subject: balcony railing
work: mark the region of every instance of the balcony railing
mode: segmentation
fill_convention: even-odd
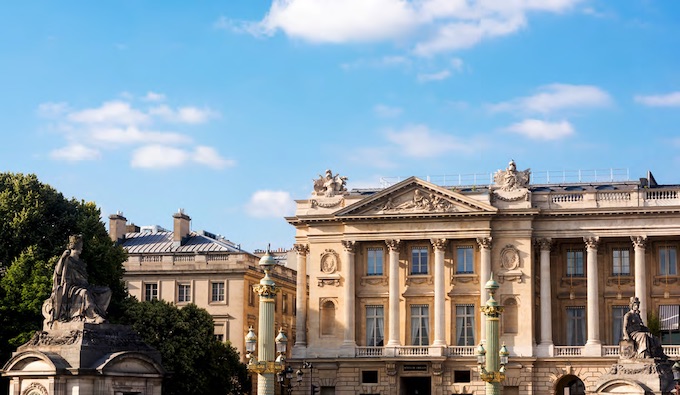
[[[355,356],[363,358],[382,357],[409,357],[438,356],[442,354],[431,353],[438,347],[418,346],[406,346],[388,347],[395,352],[386,352],[386,347],[372,347],[360,346],[355,348]],[[476,357],[476,346],[446,346],[443,351],[444,357]],[[554,346],[554,357],[577,357],[584,356],[584,346]],[[619,357],[619,346],[613,345],[602,345],[602,357]],[[663,345],[662,347],[666,355],[672,358],[677,359],[680,355],[680,345]]]

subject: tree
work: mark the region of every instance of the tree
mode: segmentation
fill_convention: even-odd
[[[213,338],[214,322],[207,311],[192,304],[179,308],[168,302],[156,300],[148,302],[139,302],[131,298],[127,303],[121,323],[131,325],[142,337],[144,341],[155,348],[161,353],[163,367],[171,373],[163,382],[163,395],[222,394],[243,394],[249,392],[249,384],[246,367],[240,360],[238,353],[233,347]]]
[[[57,260],[65,248],[70,234],[82,234],[84,242],[82,258],[88,265],[89,283],[109,286],[112,290],[112,299],[109,309],[109,317],[120,316],[123,301],[127,295],[122,279],[125,251],[111,241],[101,218],[101,213],[94,203],[68,199],[49,185],[41,183],[35,175],[0,173],[0,364],[4,363],[16,347],[26,342],[36,330],[41,329],[43,319],[41,311],[42,303],[50,295],[52,273]],[[7,387],[0,383],[0,393]]]

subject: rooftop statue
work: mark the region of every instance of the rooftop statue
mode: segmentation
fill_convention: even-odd
[[[333,175],[332,170],[326,170],[325,176],[319,175],[319,178],[314,180],[314,196],[333,197],[340,194],[346,194],[347,191],[346,186],[347,177],[341,176],[338,174]]]
[[[527,187],[530,180],[530,168],[523,171],[517,171],[515,162],[511,159],[506,170],[498,170],[494,176],[494,180],[497,186],[499,186],[502,191],[511,191]]]
[[[64,251],[55,267],[53,275],[53,286],[51,296],[43,303],[43,313],[46,327],[51,327],[54,322],[72,322],[101,323],[106,321],[105,316],[111,297],[111,289],[106,286],[97,286],[89,284],[85,262],[79,258],[83,248],[82,235],[74,235],[69,237],[68,248]]]
[[[629,340],[634,343],[635,351],[634,358],[655,358],[668,359],[664,353],[659,341],[650,333],[649,328],[645,326],[640,316],[639,308],[640,302],[637,297],[630,297],[630,311],[625,314],[623,318],[623,340]]]

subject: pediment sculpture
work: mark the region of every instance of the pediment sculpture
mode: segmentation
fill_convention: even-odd
[[[395,202],[392,197],[388,197],[386,201],[378,208],[377,212],[383,214],[412,213],[443,212],[456,212],[456,207],[452,202],[434,193],[424,193],[419,189],[415,189],[412,194],[404,200]]]
[[[314,180],[314,191],[312,195],[322,197],[331,198],[337,195],[345,195],[348,193],[346,186],[347,177],[336,174],[334,176],[331,170],[326,170],[325,175],[319,175],[319,178]]]
[[[528,169],[522,171],[518,171],[514,160],[511,160],[505,170],[498,170],[494,175],[495,186],[492,186],[494,196],[500,200],[513,201],[524,199],[528,199],[529,193],[528,187],[530,182],[531,171]]]
[[[42,309],[45,327],[51,327],[56,322],[81,322],[98,324],[105,322],[106,311],[111,299],[111,289],[106,286],[89,285],[86,264],[80,257],[83,247],[83,240],[81,235],[74,235],[69,237],[68,247],[63,253],[56,264],[53,274],[53,285],[51,295],[43,304]]]

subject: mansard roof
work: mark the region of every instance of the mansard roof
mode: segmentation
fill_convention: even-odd
[[[158,232],[139,232],[127,233],[124,240],[121,245],[130,254],[159,253],[242,253],[243,251],[226,240],[212,237],[206,232],[191,232],[181,246],[176,246],[173,242],[173,232],[169,231],[162,231]]]

